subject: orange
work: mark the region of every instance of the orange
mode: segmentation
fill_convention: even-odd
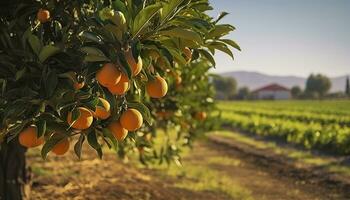
[[[128,76],[126,74],[122,73],[120,81],[115,85],[108,87],[108,89],[112,94],[117,95],[121,95],[125,94],[128,90],[130,86]]]
[[[69,125],[74,128],[80,130],[82,130],[86,129],[90,127],[93,121],[93,116],[91,111],[83,107],[78,107],[77,109],[79,110],[80,114],[80,115],[73,124],[72,119],[72,114],[70,111],[68,114],[67,121]]]
[[[52,152],[56,154],[57,155],[63,155],[67,152],[68,152],[70,146],[70,142],[69,142],[68,138],[66,138],[62,140],[53,147]]]
[[[37,20],[42,23],[45,23],[49,21],[50,19],[50,12],[48,10],[44,9],[39,9],[38,13],[37,14]]]
[[[96,78],[101,85],[105,87],[112,86],[116,84],[120,81],[121,77],[121,73],[113,63],[105,63],[102,68],[97,72],[96,77]]]
[[[113,134],[115,138],[119,141],[123,141],[126,137],[128,133],[128,130],[127,130],[121,126],[121,125],[119,121],[115,121],[110,124],[109,124],[108,128]]]
[[[76,82],[74,82],[73,85],[74,89],[77,90],[78,90],[84,87],[85,86],[85,82],[80,82],[82,83]]]
[[[29,148],[36,147],[44,143],[44,141],[43,137],[39,138],[37,138],[37,127],[33,126],[29,126],[29,127],[23,130],[22,131],[18,136],[19,142],[22,146]]]
[[[143,62],[140,56],[138,57],[137,64],[136,62],[134,56],[133,58],[132,50],[130,49],[126,52],[125,53],[126,59],[132,71],[133,76],[137,76],[141,71],[142,70]]]
[[[205,112],[197,112],[195,116],[196,119],[200,121],[204,121],[207,117],[207,113]]]
[[[187,47],[185,47],[183,51],[183,52],[185,56],[186,61],[189,62],[192,60],[192,51]]]
[[[143,122],[143,118],[141,114],[138,110],[134,109],[128,109],[121,115],[120,122],[123,128],[127,129],[129,131],[134,131],[138,129],[142,126]]]
[[[168,86],[166,80],[159,76],[156,76],[154,80],[148,82],[146,86],[146,90],[150,97],[155,98],[161,98],[165,96],[168,90]]]
[[[102,107],[98,105],[96,106],[95,115],[97,118],[102,119],[104,119],[102,120],[109,118],[111,114],[110,109],[110,105],[108,101],[102,98],[99,98],[99,101],[102,103],[103,107]]]
[[[157,117],[162,118],[167,118],[171,117],[172,113],[173,112],[167,111],[159,111],[157,112],[156,113]]]

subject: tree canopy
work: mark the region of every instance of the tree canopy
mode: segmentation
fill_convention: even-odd
[[[2,12],[0,20],[0,85],[1,91],[0,108],[1,138],[4,144],[16,138],[31,127],[35,127],[36,138],[43,140],[42,157],[44,158],[60,144],[76,137],[74,151],[80,158],[82,145],[85,141],[102,157],[102,147],[106,146],[115,150],[122,156],[137,149],[140,153],[140,161],[144,163],[156,159],[161,162],[180,161],[178,148],[170,138],[165,142],[165,146],[158,151],[153,148],[152,138],[157,136],[157,130],[175,126],[176,140],[181,140],[183,145],[189,145],[196,134],[210,128],[210,123],[203,123],[210,111],[213,103],[211,86],[208,81],[208,70],[215,65],[214,53],[219,50],[233,57],[230,47],[240,49],[236,43],[224,37],[236,28],[231,25],[219,22],[228,13],[222,13],[216,18],[210,17],[206,12],[212,8],[207,0],[171,0],[133,1],[129,0],[43,1],[18,0],[10,4],[2,3],[12,12]],[[128,125],[128,119],[137,120],[138,126]]]
[[[305,91],[306,95],[316,97],[321,97],[325,96],[330,89],[331,87],[331,82],[329,78],[323,75],[319,74],[316,75],[312,74],[308,77],[308,78],[306,82],[306,87]]]

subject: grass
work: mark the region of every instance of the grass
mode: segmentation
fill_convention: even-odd
[[[316,155],[310,151],[304,150],[300,150],[293,148],[281,146],[272,141],[263,141],[257,140],[253,138],[239,133],[228,131],[218,131],[213,133],[215,135],[227,138],[229,138],[238,142],[246,144],[258,149],[265,150],[272,150],[276,154],[282,155],[288,158],[295,160],[297,165],[309,165],[313,167],[320,167],[332,172],[338,173],[344,175],[350,176],[350,166],[340,164],[341,157],[337,158],[337,157],[330,156]]]
[[[156,171],[160,176],[165,178],[170,176],[175,179],[175,187],[181,188],[194,191],[209,191],[217,193],[223,193],[232,198],[232,199],[243,200],[251,200],[253,199],[249,190],[243,187],[238,183],[229,178],[219,171],[212,168],[211,165],[236,166],[240,165],[240,161],[224,155],[215,157],[202,157],[199,164],[198,160],[193,159],[193,153],[196,149],[192,150],[184,148],[181,155],[184,161],[182,166],[178,166],[173,163],[170,165],[152,165],[150,168]],[[159,137],[155,141],[155,146],[159,149],[166,138],[165,134],[162,131],[158,131]],[[166,135],[170,137],[175,137],[171,131]],[[207,138],[200,138],[201,142],[205,143]],[[142,165],[135,163],[138,167],[143,168]]]

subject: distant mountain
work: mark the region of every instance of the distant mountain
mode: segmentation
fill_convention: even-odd
[[[306,78],[302,77],[292,76],[281,76],[269,75],[257,72],[239,71],[231,71],[233,72],[228,72],[220,74],[221,75],[227,77],[233,77],[237,80],[238,86],[239,87],[241,87],[246,86],[252,90],[262,87],[271,83],[277,83],[287,87],[290,88],[297,85],[304,89],[305,86]],[[331,78],[332,86],[331,91],[333,92],[340,91],[344,91],[345,89],[346,75],[338,77]]]

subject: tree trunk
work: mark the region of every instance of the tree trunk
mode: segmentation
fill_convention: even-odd
[[[29,199],[31,173],[28,173],[27,168],[26,170],[25,155],[26,149],[19,144],[17,138],[16,138],[7,143],[1,144],[0,157],[0,200],[16,200]]]

